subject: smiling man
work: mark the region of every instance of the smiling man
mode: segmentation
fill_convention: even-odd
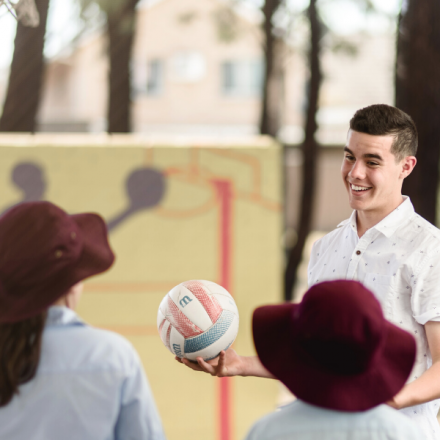
[[[350,123],[341,170],[350,205],[354,210],[352,216],[333,231],[314,244],[309,265],[309,286],[325,280],[342,278],[359,280],[372,290],[381,303],[387,319],[412,333],[417,340],[417,359],[407,385],[389,404],[401,410],[420,424],[428,439],[440,439],[440,431],[436,416],[439,409],[440,381],[440,231],[415,213],[410,200],[401,194],[403,181],[411,172],[416,164],[417,132],[413,121],[408,115],[396,108],[385,105],[374,105],[357,111]]]
[[[341,170],[343,182],[347,190],[349,202],[354,211],[349,219],[339,224],[337,228],[315,243],[313,247],[308,272],[309,287],[322,281],[337,279],[359,280],[373,291],[380,302],[385,316],[388,320],[413,334],[417,342],[417,358],[407,384],[388,404],[399,409],[417,422],[429,440],[440,439],[440,429],[436,418],[439,407],[440,389],[440,231],[414,212],[410,199],[401,194],[403,181],[411,172],[416,164],[417,134],[415,124],[409,116],[397,108],[385,105],[372,105],[356,112],[350,122]],[[229,348],[216,360],[207,363],[200,359],[198,364],[183,363],[194,369],[204,371],[216,376],[241,375],[272,377],[255,357],[241,357]]]

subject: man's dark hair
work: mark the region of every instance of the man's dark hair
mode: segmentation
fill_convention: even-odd
[[[395,107],[383,104],[376,104],[358,110],[350,121],[350,129],[362,133],[381,136],[387,135],[391,135],[395,138],[391,148],[391,153],[395,155],[396,159],[400,161],[407,156],[415,156],[417,151],[418,141],[417,129],[411,117],[401,110]]]

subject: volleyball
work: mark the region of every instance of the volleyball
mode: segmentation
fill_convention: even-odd
[[[239,316],[237,307],[232,297],[226,289],[213,282],[202,280],[190,280],[179,284],[169,291],[160,304],[157,319],[157,326],[162,342],[174,355],[195,361],[197,357],[201,357],[205,360],[215,359],[221,351],[229,348],[237,336],[239,324]]]

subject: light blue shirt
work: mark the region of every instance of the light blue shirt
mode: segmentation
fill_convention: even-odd
[[[49,309],[46,325],[43,335],[41,357],[36,376],[29,382],[20,386],[19,392],[7,406],[0,408],[0,440],[164,440],[165,438],[160,420],[147,379],[143,371],[139,357],[129,342],[115,333],[90,327],[83,323],[73,311],[65,307],[56,306]]]
[[[425,440],[424,435],[417,425],[409,418],[397,411],[386,405],[380,405],[370,410],[362,412],[345,412],[326,409],[311,405],[299,400],[297,400],[277,411],[268,415],[257,421],[248,434],[245,440]]]

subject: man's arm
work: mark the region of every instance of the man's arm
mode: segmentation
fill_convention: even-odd
[[[388,404],[393,407],[399,409],[424,403],[440,398],[440,322],[429,321],[424,325],[430,351],[432,358],[432,366],[426,371],[416,380],[406,385]]]
[[[222,351],[218,357],[210,361],[206,362],[200,357],[197,358],[197,363],[177,357],[175,359],[179,362],[196,371],[201,371],[218,377],[235,376],[250,376],[268,378],[274,378],[272,374],[264,368],[257,356],[246,357],[238,355],[233,349],[229,348],[228,350]]]

